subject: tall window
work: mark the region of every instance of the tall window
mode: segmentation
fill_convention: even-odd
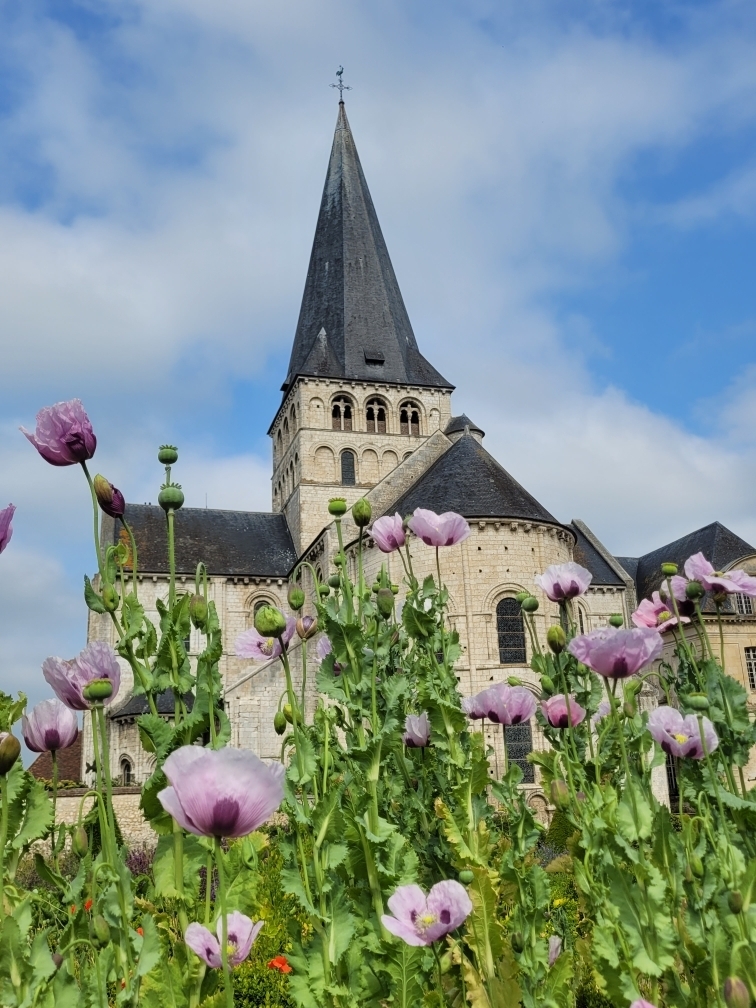
[[[745,654],[748,683],[750,690],[756,691],[756,647],[745,647]]]
[[[346,396],[335,398],[332,408],[332,429],[352,431],[352,405],[350,400]]]
[[[345,486],[354,486],[356,483],[356,476],[355,455],[353,451],[346,449],[341,454],[341,483]]]
[[[521,769],[523,773],[523,783],[535,783],[534,766],[527,761],[527,756],[532,750],[532,734],[529,722],[515,725],[506,726],[504,731],[507,756],[510,763],[516,763]]]
[[[753,601],[751,597],[741,593],[736,593],[734,596],[735,606],[737,614],[742,615],[753,615],[754,613]]]
[[[400,408],[400,433],[415,436],[419,436],[420,432],[420,415],[418,405],[412,402],[405,402]]]
[[[366,410],[366,427],[368,432],[373,433],[386,433],[386,411],[384,403],[378,399],[372,399],[367,403]]]
[[[667,754],[665,763],[667,780],[670,802],[674,804],[679,798],[679,786],[678,784],[674,758],[671,754]]]
[[[578,604],[577,609],[579,632],[581,635],[585,633],[585,621],[584,614],[582,608]]]
[[[500,662],[504,664],[521,664],[526,662],[525,634],[520,604],[513,598],[503,598],[496,606],[496,617]]]
[[[133,782],[133,769],[130,760],[124,757],[122,758],[120,763],[121,775],[121,782],[123,786],[130,786]]]

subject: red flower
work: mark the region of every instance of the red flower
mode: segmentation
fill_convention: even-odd
[[[138,934],[141,936],[143,936],[143,929],[141,926],[136,929]]]
[[[76,914],[77,910],[76,904],[72,904],[70,908],[70,912],[72,915]]]
[[[84,904],[84,908],[86,912],[90,912],[93,903],[92,899],[87,899]]]
[[[268,968],[275,969],[285,974],[292,972],[292,968],[284,955],[278,955],[267,963]]]

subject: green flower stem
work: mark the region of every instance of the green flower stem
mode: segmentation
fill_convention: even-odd
[[[174,818],[173,823],[173,842],[174,864],[174,882],[180,903],[183,905],[184,896],[183,837],[183,830]],[[186,930],[186,925],[182,922],[182,930]]]
[[[302,676],[301,699],[301,708],[303,723],[306,723],[306,711],[305,707],[306,697],[307,671],[307,641],[303,639],[301,643],[302,663]]]
[[[92,500],[93,510],[93,524],[94,542],[101,582],[105,583],[105,578],[101,550],[100,537],[99,508],[99,504],[92,479],[85,461],[81,461],[81,465],[89,485]]]
[[[362,825],[356,820],[357,827],[363,850],[374,909],[383,939],[388,941],[389,935],[382,923],[382,918],[384,911],[381,888],[371,847]]]
[[[304,788],[303,779],[304,773],[301,753],[299,743],[299,731],[297,715],[298,713],[296,699],[293,687],[291,672],[286,645],[281,637],[281,646],[282,648],[281,659],[285,674],[287,694],[292,713],[292,724],[295,746],[297,765],[300,787]]]
[[[359,622],[362,624],[363,618],[363,598],[364,590],[363,567],[363,529],[361,526],[359,530],[358,549],[358,580],[357,578]]]
[[[221,924],[221,948],[222,968],[224,976],[224,983],[225,997],[227,1008],[234,1008],[234,1001],[232,984],[228,960],[228,945],[226,895],[226,886],[220,837],[215,837],[215,853],[218,876],[218,899],[220,908]]]
[[[5,871],[5,852],[7,841],[9,812],[8,789],[7,774],[0,775],[0,799],[2,802],[2,809],[0,813],[0,922],[5,916],[4,903]]]
[[[342,560],[340,570],[341,584],[347,611],[347,621],[351,622],[354,616],[352,586],[346,570],[346,556],[344,550],[343,537],[341,523],[341,518],[337,517],[335,522],[339,547],[339,554]]]
[[[98,721],[101,739],[102,751],[102,766],[105,783],[106,805],[106,811],[111,841],[111,852],[115,861],[116,844],[115,829],[112,795],[112,783],[110,769],[109,746],[105,712],[102,703],[93,706]]]
[[[436,964],[437,974],[438,993],[442,1003],[446,1005],[447,1001],[442,983],[442,978],[441,963],[435,941],[431,946],[432,948]]]
[[[714,661],[714,656],[709,637],[703,618],[700,604],[700,600],[695,600],[694,605],[697,618],[696,623],[696,628],[701,645],[702,655],[702,659],[705,659],[707,654],[710,659]],[[724,668],[723,655],[723,650],[721,651],[720,663]],[[717,611],[719,616],[720,605],[716,602]],[[720,631],[721,629],[721,618],[720,620]]]
[[[138,554],[136,541],[131,527],[122,515],[120,520],[129,537],[131,551],[132,569],[132,583],[134,596],[138,597],[138,582],[137,578],[138,568]]]
[[[52,860],[54,869],[57,873],[60,870],[58,864],[59,860],[56,851],[56,846],[55,837],[57,821],[57,802],[58,780],[58,768],[57,751],[53,749],[51,753],[52,763],[52,825],[51,832]]]
[[[445,628],[442,607],[439,611],[440,621],[440,631],[444,670],[448,669]],[[441,593],[442,585],[440,566],[439,547],[435,546],[435,554],[439,594]]]

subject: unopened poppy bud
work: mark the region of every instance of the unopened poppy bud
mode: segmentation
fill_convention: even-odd
[[[335,589],[339,588],[340,584],[340,575],[338,573],[330,575],[328,579],[328,584],[331,588]]]
[[[282,711],[277,711],[274,716],[274,729],[277,735],[283,735],[286,730],[286,717]]]
[[[108,583],[105,583],[102,588],[102,593],[101,595],[103,604],[108,612],[115,612],[117,609],[120,601],[118,593],[114,586]]]
[[[376,604],[379,612],[386,620],[390,617],[393,611],[394,603],[394,598],[393,594],[389,588],[381,588],[376,595]]]
[[[105,700],[111,697],[113,692],[113,684],[111,680],[107,678],[101,678],[90,681],[84,688],[82,692],[85,699],[91,702],[97,702]]]
[[[328,508],[329,513],[334,517],[341,517],[346,513],[347,505],[345,498],[334,498],[329,501]]]
[[[686,882],[691,883],[693,880],[693,873],[691,868],[689,864],[686,864],[684,871],[684,878]]]
[[[698,855],[692,854],[689,861],[693,874],[700,878],[704,876],[704,868],[702,860]]]
[[[327,597],[330,593],[330,588],[328,584],[322,584],[318,586],[318,594],[323,598]]]
[[[208,605],[202,594],[194,594],[190,600],[189,609],[189,613],[192,624],[198,629],[204,629],[207,620],[208,610]]]
[[[731,912],[736,915],[741,913],[743,906],[743,898],[742,893],[738,890],[733,890],[728,893],[728,905]]]
[[[452,954],[451,950],[449,950],[439,957],[439,970],[442,975],[447,973],[451,969],[452,963]]]
[[[750,994],[746,985],[739,977],[728,977],[725,982],[723,991],[725,1004],[729,1008],[750,1008],[751,1002]]]
[[[283,713],[285,720],[292,724],[293,724],[293,717],[292,706],[288,703],[283,706]]]
[[[634,696],[642,690],[643,684],[642,680],[636,677],[628,679],[624,687],[624,692],[626,697],[630,697]]]
[[[166,512],[180,509],[184,502],[184,494],[179,484],[170,483],[163,486],[158,495],[158,503]]]
[[[102,915],[98,914],[93,917],[92,922],[92,927],[96,941],[101,945],[106,945],[110,940],[110,928],[108,923]]]
[[[86,856],[88,849],[88,835],[84,826],[77,826],[74,830],[72,836],[72,849],[75,855],[80,859]]]
[[[661,564],[661,573],[666,577],[671,577],[677,575],[678,571],[678,565],[674,563],[666,562]]]
[[[550,794],[552,802],[557,808],[563,810],[569,807],[570,799],[570,795],[568,785],[564,780],[559,779],[555,779],[551,781],[550,790]]]
[[[625,715],[629,718],[633,717],[637,712],[637,705],[634,700],[626,700],[622,706],[622,710]]]
[[[562,627],[558,625],[554,625],[549,628],[547,632],[547,643],[553,653],[560,654],[566,646],[566,636]]]
[[[296,622],[296,631],[300,639],[305,640],[309,639],[317,633],[318,627],[317,619],[311,616],[305,616],[299,618]]]
[[[705,693],[696,692],[688,695],[685,699],[686,705],[697,711],[705,711],[709,709],[709,700]]]
[[[291,585],[288,590],[287,596],[288,604],[293,611],[299,611],[305,603],[305,592],[297,585]]]
[[[524,950],[525,944],[522,932],[516,931],[510,935],[510,941],[512,949],[516,954],[520,954]]]
[[[528,596],[521,602],[521,608],[526,612],[531,613],[536,611],[539,607],[539,601],[533,596]]]
[[[351,511],[354,522],[360,528],[366,527],[370,522],[372,514],[372,509],[369,501],[365,498],[361,498],[353,505]]]
[[[343,566],[345,562],[345,558],[340,554],[338,554],[333,557],[333,563],[337,568]]]
[[[530,597],[530,593],[525,591],[516,594],[515,599],[520,605],[526,598]]]
[[[540,679],[540,683],[543,691],[551,695],[551,694],[555,693],[556,689],[555,685],[551,677],[547,675],[543,675]]]
[[[254,619],[254,626],[258,633],[263,637],[269,638],[271,637],[280,638],[286,629],[286,619],[281,611],[274,607],[269,605],[263,605],[255,612]]]
[[[717,606],[722,606],[726,602],[728,597],[728,593],[723,591],[716,591],[712,593],[712,598]]]
[[[122,493],[102,475],[98,474],[94,478],[93,483],[96,496],[99,504],[104,513],[114,518],[123,516],[125,509],[125,500]]]
[[[51,958],[57,971],[63,965],[64,959],[61,954],[56,952],[51,954]]]
[[[508,676],[507,681],[508,685],[513,686],[521,686],[523,685],[522,681],[519,677],[515,676]]]
[[[471,884],[474,880],[474,873],[469,869],[464,869],[459,872],[458,876],[459,882],[465,885]]]
[[[378,594],[376,593],[380,590],[381,586],[380,582],[376,581],[371,587],[372,592]]]
[[[696,581],[689,581],[686,586],[685,590],[687,598],[693,601],[701,598],[705,593],[704,589],[700,582]]]
[[[12,733],[0,733],[0,776],[5,776],[11,769],[18,759],[20,754],[21,749],[19,741]]]
[[[174,465],[178,459],[178,453],[174,445],[161,445],[157,456],[159,462],[164,465]]]
[[[580,790],[581,791],[576,792],[576,800],[581,803],[583,803],[587,800],[587,796],[584,791]]]
[[[624,623],[624,618],[620,613],[616,613],[610,615],[608,622],[610,626],[618,629],[622,627]]]
[[[399,591],[399,585],[394,583],[393,582],[390,586],[391,591],[394,596],[398,595]]]

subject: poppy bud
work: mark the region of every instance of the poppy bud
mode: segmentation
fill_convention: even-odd
[[[684,878],[686,882],[691,883],[693,880],[693,873],[691,868],[689,864],[686,864],[684,871]]]
[[[94,478],[93,483],[96,496],[99,504],[104,513],[114,518],[123,516],[125,509],[125,500],[122,493],[105,478],[98,473]]]
[[[288,703],[283,706],[283,713],[285,720],[292,724],[293,724],[293,717],[292,706]]]
[[[277,711],[274,716],[274,729],[277,735],[283,735],[286,730],[286,717],[282,711]]]
[[[643,684],[642,680],[636,677],[628,679],[624,687],[624,693],[627,698],[634,696],[642,690]]]
[[[539,601],[533,596],[528,596],[522,601],[521,606],[522,610],[529,613],[535,612],[539,607]]]
[[[728,593],[723,591],[716,591],[712,593],[712,598],[716,605],[719,606],[723,605],[726,601],[728,597]]]
[[[555,779],[551,781],[550,790],[550,794],[552,802],[557,808],[563,810],[569,807],[570,799],[569,789],[567,783],[563,780],[559,779]]]
[[[376,604],[379,612],[386,620],[390,617],[393,611],[394,602],[394,598],[393,594],[389,588],[381,588],[376,595]]]
[[[340,585],[340,575],[337,573],[329,576],[327,584],[331,587],[329,588],[338,589]]]
[[[371,587],[372,592],[378,594],[376,593],[380,590],[381,586],[380,582],[376,581]]]
[[[171,445],[161,445],[157,456],[159,462],[164,465],[173,465],[178,459],[178,453],[175,447]]]
[[[18,759],[20,754],[21,748],[18,739],[11,733],[0,733],[0,776],[5,776],[11,769]]]
[[[342,567],[344,565],[345,561],[344,557],[340,554],[336,554],[333,558],[332,562],[333,562],[334,566],[338,567]]]
[[[516,954],[520,954],[524,949],[525,945],[523,936],[521,932],[517,931],[511,934],[510,941],[512,949]]]
[[[101,596],[103,604],[108,612],[115,612],[117,609],[120,601],[118,593],[113,585],[104,582],[102,589],[102,594]]]
[[[85,699],[91,702],[96,702],[105,700],[111,697],[113,692],[113,684],[111,680],[107,678],[101,678],[90,681],[84,688],[82,692]]]
[[[661,573],[666,577],[671,577],[678,574],[678,566],[676,563],[666,562],[661,564]]]
[[[689,860],[690,865],[693,872],[699,878],[703,877],[704,873],[704,869],[702,859],[698,855],[692,854]]]
[[[98,914],[93,917],[92,922],[92,927],[96,941],[101,945],[106,945],[110,940],[110,928],[107,922],[103,916]]]
[[[255,612],[254,619],[254,624],[255,628],[260,635],[267,638],[271,637],[280,638],[286,629],[286,619],[281,611],[274,607],[269,605],[263,605]]]
[[[508,676],[507,681],[508,685],[513,686],[522,686],[523,684],[522,680],[516,676]]]
[[[547,675],[543,675],[540,679],[540,683],[543,690],[550,695],[555,693],[556,689],[555,685],[551,677]]]
[[[743,898],[742,893],[738,890],[734,890],[728,893],[728,905],[731,912],[736,915],[741,913],[743,906]]]
[[[459,872],[458,876],[459,882],[465,885],[471,884],[474,880],[474,873],[469,869],[464,869]]]
[[[189,613],[192,624],[198,629],[204,629],[207,620],[208,610],[207,602],[201,594],[196,594],[191,597],[189,608]]]
[[[634,700],[627,700],[623,703],[622,708],[623,713],[629,718],[633,717],[637,712],[637,705]]]
[[[299,618],[296,622],[296,631],[300,639],[305,640],[309,639],[317,633],[318,627],[317,619],[311,616],[305,616]]]
[[[520,603],[520,606],[524,602],[526,598],[530,598],[530,592],[518,592],[515,596],[515,600]]]
[[[704,589],[700,582],[692,580],[688,582],[685,590],[687,598],[693,601],[701,598],[705,593]]]
[[[743,981],[738,977],[728,977],[725,982],[724,987],[724,998],[727,1008],[750,1008],[751,1000],[748,989]]]
[[[399,585],[394,583],[393,582],[390,586],[391,591],[394,596],[398,595],[399,591]]]
[[[170,483],[163,486],[158,495],[158,504],[167,512],[171,510],[177,510],[181,508],[184,502],[184,494],[179,484]]]
[[[709,700],[705,693],[696,692],[688,695],[685,700],[686,705],[697,711],[706,711],[709,707]]]
[[[360,528],[366,527],[370,522],[372,514],[372,509],[369,501],[365,498],[361,498],[353,505],[351,511],[354,522]]]
[[[51,958],[55,966],[56,970],[60,969],[63,963],[64,959],[61,954],[56,952],[57,953],[52,953]]]
[[[609,625],[613,627],[618,629],[623,626],[624,622],[624,618],[621,614],[615,613],[616,614],[611,614],[608,620]]]
[[[77,826],[74,830],[72,836],[72,849],[75,855],[80,859],[86,856],[88,849],[88,835],[84,826]]]
[[[346,513],[347,505],[345,498],[334,498],[329,501],[328,508],[329,513],[334,517],[341,517]]]
[[[562,627],[558,625],[554,625],[549,628],[547,632],[547,643],[553,653],[560,654],[566,646],[566,636]]]
[[[323,598],[327,597],[330,593],[330,588],[328,584],[322,584],[318,586],[318,594]]]
[[[290,608],[294,611],[299,611],[305,603],[305,592],[297,585],[291,585],[288,590],[287,598]]]

